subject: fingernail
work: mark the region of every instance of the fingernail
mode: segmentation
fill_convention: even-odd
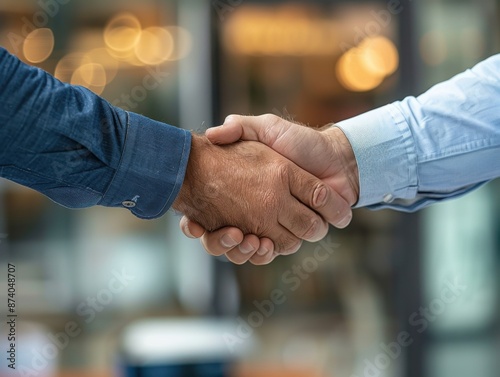
[[[266,255],[269,251],[267,248],[263,247],[261,247],[257,253],[258,255],[262,256]]]
[[[187,224],[186,223],[183,227],[183,231],[188,238],[195,238],[191,233]]]
[[[246,246],[240,245],[239,247],[240,251],[244,254],[248,254],[254,251],[255,249],[251,246]]]
[[[226,248],[231,248],[237,245],[237,243],[232,237],[227,234],[221,238],[221,245]]]
[[[314,202],[316,206],[320,207],[324,205],[326,203],[327,197],[327,190],[325,187],[321,187],[320,189],[316,191],[315,200]]]
[[[349,215],[345,217],[345,218],[338,222],[337,227],[341,229],[347,227],[350,223],[352,219],[352,213],[349,213]]]

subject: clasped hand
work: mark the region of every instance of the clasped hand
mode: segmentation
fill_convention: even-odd
[[[240,264],[248,261],[257,265],[267,264],[279,255],[291,254],[299,249],[303,240],[318,241],[327,234],[329,223],[339,228],[347,227],[352,218],[351,206],[357,201],[359,190],[357,166],[352,149],[347,139],[340,129],[331,126],[319,131],[290,122],[273,115],[255,117],[233,116],[227,118],[223,126],[208,130],[205,137],[193,135],[192,149],[184,183],[173,207],[185,215],[181,221],[181,228],[188,237],[200,238],[205,249],[211,254],[217,256],[225,254],[233,263]]]

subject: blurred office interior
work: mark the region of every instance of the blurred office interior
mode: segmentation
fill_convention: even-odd
[[[0,179],[0,311],[2,315],[1,352],[8,349],[4,314],[7,309],[7,264],[16,265],[18,322],[17,364],[28,375],[44,377],[66,376],[361,377],[498,377],[500,208],[499,183],[494,181],[465,197],[410,214],[388,211],[355,210],[353,224],[346,230],[331,229],[327,239],[317,244],[305,244],[296,255],[277,258],[270,266],[234,265],[207,255],[197,241],[186,239],[178,228],[179,215],[171,213],[155,221],[141,221],[122,209],[96,208],[75,211],[60,207],[38,193]],[[347,1],[165,0],[2,0],[0,7],[0,44],[25,62],[40,67],[65,82],[84,86],[116,105],[173,125],[200,132],[221,122],[231,113],[254,114],[272,113],[315,127],[337,122],[409,95],[416,95],[499,51],[500,0]],[[0,376],[14,375],[3,356],[0,362]],[[453,293],[450,302],[442,301],[443,290]],[[84,155],[68,161],[68,167],[77,164]]]

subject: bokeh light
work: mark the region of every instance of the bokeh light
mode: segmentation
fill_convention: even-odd
[[[173,45],[173,50],[168,60],[172,61],[176,61],[181,60],[188,56],[192,49],[192,43],[193,45],[192,37],[189,31],[182,27],[174,26],[170,26],[165,28],[172,37],[174,42]]]
[[[111,19],[108,23],[104,31],[104,40],[108,48],[114,51],[120,52],[129,51],[133,49],[140,39],[142,27],[137,17],[129,13],[121,13]]]
[[[174,49],[174,41],[172,36],[167,29],[159,27],[151,27],[144,29],[140,34],[139,42],[135,45],[135,54],[138,60],[145,64],[152,65],[156,65],[168,60]]]
[[[396,46],[392,41],[385,37],[379,36],[375,37],[366,38],[360,48],[364,65],[369,70],[375,75],[388,76],[394,73],[397,69],[399,65],[399,55]]]
[[[331,22],[313,22],[307,15],[292,9],[281,12],[270,13],[264,10],[256,8],[250,9],[240,15],[236,14],[229,22],[224,42],[229,51],[239,54],[248,55],[285,56],[329,55],[338,49],[338,24]]]
[[[350,91],[361,92],[372,90],[379,86],[387,76],[392,75],[397,69],[399,65],[399,55],[395,44],[387,38],[382,36],[365,38],[358,46],[347,51],[339,60],[337,64],[337,76],[342,86]]]
[[[97,48],[88,52],[87,55],[91,62],[101,65],[105,69],[106,73],[106,84],[109,84],[116,77],[119,66],[118,62],[115,58],[111,56],[106,48]]]
[[[343,55],[340,59],[337,65],[337,73],[340,82],[346,89],[357,92],[368,91],[373,89],[380,85],[383,80],[383,76],[372,74],[374,73],[367,69],[362,55],[357,49],[352,49]]]
[[[54,35],[51,29],[45,28],[40,28],[42,29],[37,29],[31,32],[26,38],[23,45],[23,52],[24,56],[28,62],[33,63],[40,63],[44,61],[52,54],[54,47]]]
[[[70,83],[73,85],[78,85],[83,86],[91,90],[99,95],[103,92],[107,82],[106,76],[106,72],[103,66],[99,64],[95,63],[89,63],[80,66],[73,72]]]
[[[445,62],[448,56],[448,50],[447,46],[446,37],[444,33],[438,30],[434,30],[424,34],[420,40],[419,46],[422,59],[427,65],[432,66],[437,66]]]
[[[70,83],[74,72],[80,67],[87,64],[91,64],[92,62],[90,58],[87,54],[81,53],[71,53],[64,56],[57,64],[54,72],[54,76],[58,79],[64,82]]]
[[[60,80],[75,85],[84,86],[99,95],[103,92],[106,86],[111,79],[107,76],[109,71],[112,75],[116,75],[116,71],[106,65],[102,57],[93,61],[102,50],[101,49],[97,49],[87,54],[81,53],[72,53],[65,56],[59,61],[55,69],[54,76]]]

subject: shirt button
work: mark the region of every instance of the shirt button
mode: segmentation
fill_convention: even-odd
[[[127,208],[134,208],[136,205],[136,203],[132,201],[126,201],[122,202],[122,205]]]
[[[390,203],[392,202],[394,198],[392,194],[388,194],[384,196],[383,201],[386,203]]]

